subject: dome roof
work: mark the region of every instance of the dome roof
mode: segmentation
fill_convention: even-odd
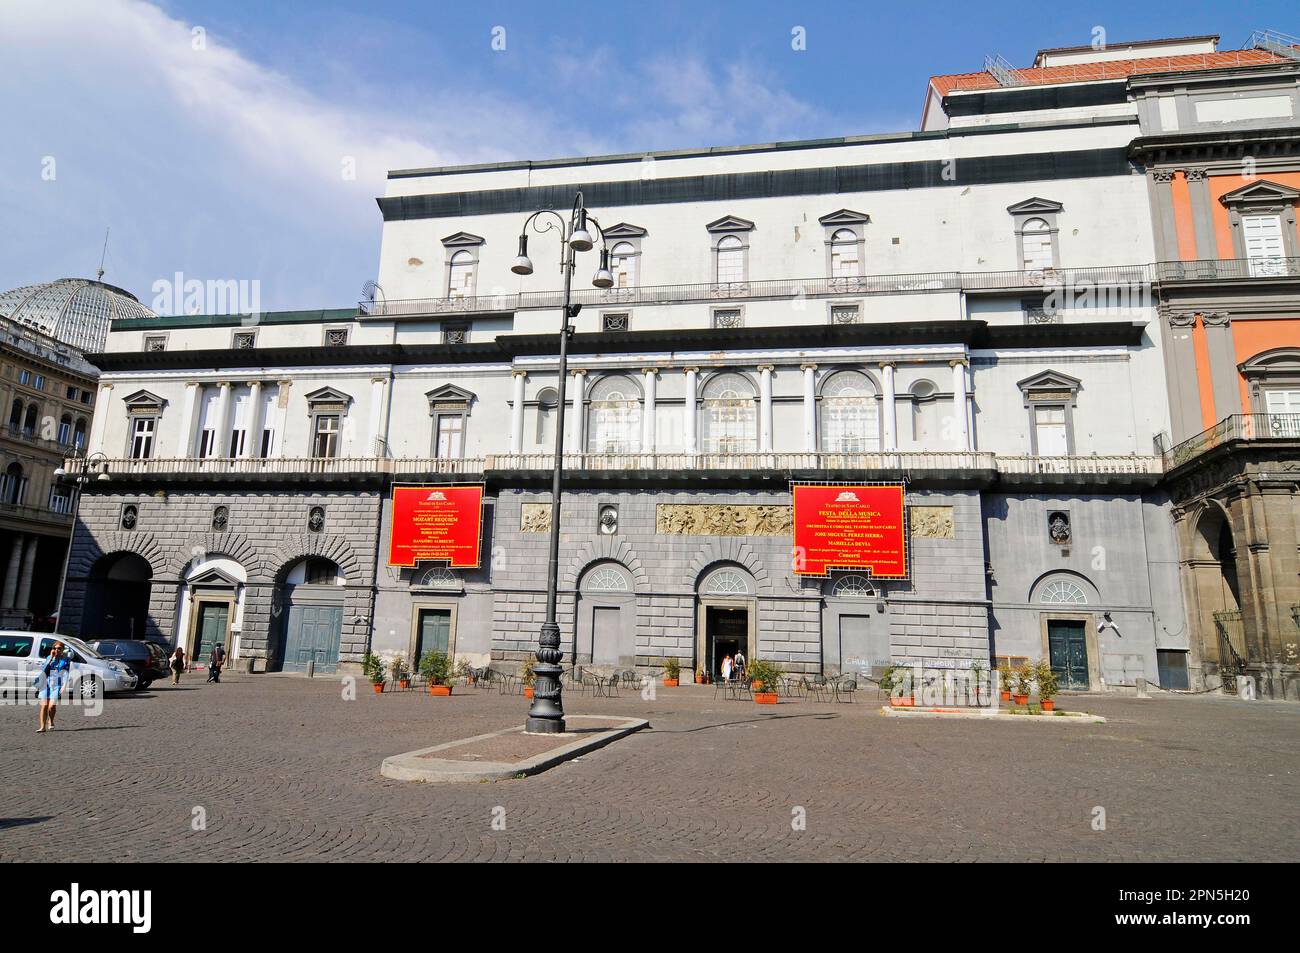
[[[103,351],[111,321],[133,318],[151,318],[157,316],[126,290],[95,280],[76,278],[64,278],[45,283],[27,286],[0,293],[0,315],[25,327],[29,327],[83,352],[92,353]]]

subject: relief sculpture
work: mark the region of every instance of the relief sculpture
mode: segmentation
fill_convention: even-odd
[[[955,528],[953,506],[910,506],[910,534],[915,538],[955,539]]]
[[[792,513],[789,505],[663,504],[656,504],[656,533],[678,535],[756,536],[780,536],[792,534]]]

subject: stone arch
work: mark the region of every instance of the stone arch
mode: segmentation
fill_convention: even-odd
[[[1232,523],[1230,515],[1222,503],[1214,499],[1207,499],[1192,515],[1188,523],[1189,531],[1188,550],[1193,560],[1202,561],[1207,560],[1221,562],[1223,554],[1219,545],[1220,529],[1225,526],[1231,535]]]
[[[340,567],[348,585],[355,585],[361,581],[361,567],[359,559],[346,539],[340,536],[324,534],[306,534],[289,539],[262,560],[258,574],[262,579],[271,581],[278,586],[282,584],[290,566],[304,558],[317,556],[332,560]]]
[[[596,562],[610,561],[620,563],[632,576],[634,590],[643,590],[648,584],[648,577],[636,552],[626,540],[609,536],[599,536],[593,541],[586,542],[569,562],[561,579],[562,588],[575,590],[583,573]]]
[[[771,580],[761,561],[743,537],[722,537],[705,543],[688,564],[685,584],[694,592],[705,572],[718,563],[727,562],[739,564],[750,573],[760,591],[769,591],[771,587]]]
[[[169,561],[166,551],[152,532],[138,532],[116,531],[90,538],[87,545],[78,547],[71,560],[68,572],[70,577],[88,578],[93,565],[102,557],[120,552],[132,553],[140,556],[148,562],[155,580],[168,577]]]
[[[1069,569],[1053,569],[1039,575],[1031,585],[1027,594],[1027,601],[1036,606],[1054,604],[1040,602],[1043,589],[1046,585],[1055,580],[1061,580],[1077,584],[1083,591],[1087,599],[1085,605],[1092,609],[1098,608],[1104,604],[1099,590],[1095,583],[1084,574]]]
[[[256,549],[244,534],[219,533],[195,534],[183,541],[172,554],[171,567],[174,575],[181,578],[188,566],[198,558],[206,559],[215,556],[223,556],[238,562],[251,577],[260,570],[260,560]]]

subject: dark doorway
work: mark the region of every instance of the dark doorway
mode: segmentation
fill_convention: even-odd
[[[116,553],[101,558],[93,565],[87,585],[86,600],[79,633],[83,639],[144,639],[148,620],[152,570],[148,562],[140,556],[132,553]]]
[[[737,652],[743,652],[747,660],[752,657],[749,645],[749,618],[747,609],[717,606],[705,606],[705,648],[707,669],[715,680],[720,678],[723,659],[729,655],[734,659]]]
[[[1160,687],[1167,690],[1184,691],[1189,690],[1189,680],[1187,662],[1189,654],[1187,650],[1163,650],[1157,649],[1157,661]]]
[[[1057,620],[1049,619],[1047,623],[1050,663],[1059,683],[1059,687],[1066,690],[1086,690],[1090,688],[1085,628],[1085,622],[1077,620]]]
[[[451,629],[451,610],[446,608],[420,608],[418,614],[414,663],[418,667],[425,654],[436,651],[450,656],[449,652]]]

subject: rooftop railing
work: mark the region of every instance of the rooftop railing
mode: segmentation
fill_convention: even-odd
[[[1164,454],[1164,463],[1166,470],[1171,470],[1226,443],[1242,440],[1281,440],[1300,441],[1300,414],[1264,414],[1233,414],[1193,437],[1178,443]]]

